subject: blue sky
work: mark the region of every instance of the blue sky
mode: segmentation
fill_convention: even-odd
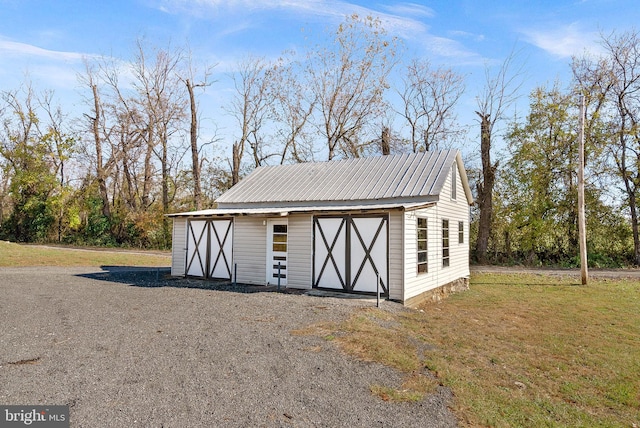
[[[389,33],[403,39],[407,57],[429,58],[434,65],[447,65],[467,77],[467,90],[459,108],[461,121],[473,121],[474,100],[483,83],[485,66],[498,66],[513,49],[518,50],[526,75],[524,99],[532,87],[558,80],[569,82],[571,56],[585,51],[598,52],[598,34],[630,29],[639,21],[640,15],[636,0],[543,0],[533,1],[503,0],[484,2],[474,0],[424,1],[252,0],[145,0],[78,1],[0,0],[0,90],[15,89],[23,80],[27,71],[36,89],[54,89],[67,111],[80,99],[76,74],[83,69],[82,58],[103,55],[130,60],[137,38],[144,37],[146,41],[161,47],[188,43],[199,61],[218,64],[215,69],[217,82],[207,93],[210,97],[227,92],[231,85],[228,75],[237,61],[249,53],[275,58],[285,49],[305,49],[307,35],[319,35],[343,21],[345,15],[356,14],[378,16]],[[225,130],[225,118],[222,112],[211,111],[208,116],[217,117],[218,126]],[[209,108],[215,110],[221,108],[212,103]]]

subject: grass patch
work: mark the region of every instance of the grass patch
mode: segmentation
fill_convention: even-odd
[[[87,266],[171,266],[171,255],[146,254],[142,251],[134,253],[126,252],[62,248],[53,248],[12,243],[0,240],[0,267],[54,266],[72,267]]]
[[[407,314],[405,322],[411,334],[420,334],[436,347],[426,355],[425,364],[434,371],[444,385],[451,387],[456,397],[456,411],[462,420],[467,420],[473,425],[511,426],[631,426],[640,419],[640,285],[631,281],[591,281],[590,286],[577,286],[574,279],[531,275],[477,275],[472,277],[471,290],[451,297],[438,305],[424,306],[425,313]]]
[[[370,385],[370,391],[385,401],[419,401],[428,393],[434,392],[438,386],[437,381],[431,376],[421,373],[423,367],[418,355],[419,349],[413,338],[404,333],[404,328],[393,316],[382,310],[371,308],[365,308],[357,311],[342,323],[321,323],[291,332],[296,335],[314,335],[335,342],[341,350],[361,360],[380,363],[394,368],[406,374],[401,387],[394,387],[383,385]]]
[[[358,311],[348,320],[322,332],[334,335],[341,349],[364,360],[381,362],[408,374],[404,384],[398,388],[375,385],[371,387],[373,393],[388,401],[415,401],[420,388],[408,383],[411,377],[427,369],[435,375],[439,383],[450,388],[455,395],[454,410],[462,424],[474,426],[517,427],[545,426],[550,427],[589,427],[593,426],[632,427],[640,420],[640,284],[630,280],[591,280],[590,286],[578,286],[575,279],[534,275],[509,275],[480,274],[472,276],[470,291],[451,296],[440,303],[423,305],[424,312],[408,311],[393,315],[373,309]]]

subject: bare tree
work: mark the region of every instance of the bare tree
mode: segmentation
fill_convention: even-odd
[[[200,147],[198,143],[199,126],[198,105],[195,90],[200,89],[205,90],[213,83],[210,79],[213,66],[206,66],[200,77],[195,77],[198,73],[194,65],[191,53],[187,57],[187,63],[181,79],[187,89],[189,100],[190,123],[189,130],[192,169],[193,191],[193,205],[196,210],[202,209],[202,201],[201,172]]]
[[[482,92],[477,99],[477,113],[480,123],[480,137],[482,170],[481,176],[477,182],[477,205],[480,212],[478,224],[478,233],[476,245],[476,256],[479,262],[484,263],[486,259],[489,239],[492,233],[493,203],[493,193],[498,162],[493,162],[491,158],[492,148],[492,140],[495,135],[497,123],[503,119],[506,111],[511,108],[519,96],[519,92],[523,83],[522,76],[522,66],[514,69],[516,57],[516,52],[512,51],[507,57],[494,75],[488,66],[485,70],[485,85]]]
[[[455,107],[465,89],[464,78],[450,69],[442,67],[433,69],[428,60],[413,60],[406,68],[402,91],[398,90],[402,103],[403,110],[398,112],[406,121],[409,127],[411,148],[414,153],[436,149],[461,134],[461,129],[456,123]]]
[[[280,165],[289,159],[295,162],[305,162],[314,160],[315,149],[309,127],[316,104],[313,94],[308,89],[308,85],[302,80],[303,76],[299,71],[299,64],[286,58],[282,58],[272,67],[272,78],[269,91],[271,114],[277,130],[274,139],[279,142],[278,147],[281,147]]]
[[[240,131],[239,139],[233,144],[232,163],[232,184],[235,185],[239,181],[241,164],[243,155],[248,146],[253,159],[253,166],[258,167],[268,158],[274,155],[266,150],[262,132],[262,128],[270,112],[270,101],[268,94],[272,71],[269,65],[264,59],[250,56],[242,60],[238,65],[238,71],[233,76],[236,94],[231,104],[230,112],[237,120]]]
[[[143,190],[141,198],[143,209],[149,208],[150,202],[150,195],[152,184],[152,172],[151,155],[155,154],[160,161],[161,171],[162,205],[164,214],[168,212],[170,199],[169,194],[170,166],[169,157],[169,141],[171,137],[180,127],[180,122],[184,117],[186,109],[186,98],[179,83],[177,71],[182,59],[182,54],[181,50],[157,49],[152,59],[148,58],[144,46],[138,40],[138,48],[133,69],[135,78],[134,87],[138,93],[137,104],[142,113],[141,117],[144,122],[138,124],[147,145],[145,155]]]
[[[379,20],[369,17],[363,19],[356,15],[351,15],[337,30],[333,37],[333,43],[328,47],[319,47],[309,52],[307,75],[307,81],[317,103],[317,110],[320,117],[318,125],[319,132],[325,140],[329,160],[333,159],[339,148],[345,155],[355,157],[360,156],[363,142],[370,141],[363,135],[366,125],[373,122],[372,118],[382,114],[383,98],[388,86],[387,77],[397,62],[396,55],[397,40],[388,38]]]

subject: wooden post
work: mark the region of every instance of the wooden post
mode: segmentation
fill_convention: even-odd
[[[584,143],[585,138],[584,133],[585,105],[584,95],[581,96],[580,121],[579,158],[578,177],[578,218],[579,240],[580,253],[581,273],[581,279],[582,285],[587,285],[588,281],[588,262],[587,255],[586,234],[585,203],[584,188],[585,184],[584,179],[585,150]]]

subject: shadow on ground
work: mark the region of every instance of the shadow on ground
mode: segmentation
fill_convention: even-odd
[[[274,292],[278,291],[278,286],[260,286],[236,283],[226,280],[206,279],[175,277],[170,276],[170,268],[113,266],[101,266],[102,272],[79,274],[77,276],[90,279],[109,282],[125,284],[138,287],[153,288],[160,287],[193,288],[207,290],[214,290],[241,293]],[[301,294],[306,290],[290,289],[281,286],[280,292],[291,294]]]

